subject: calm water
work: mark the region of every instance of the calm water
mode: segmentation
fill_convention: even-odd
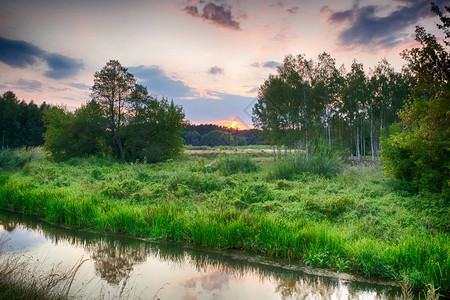
[[[118,294],[124,286],[126,298],[135,298],[152,299],[155,295],[162,299],[345,299],[391,299],[401,294],[397,287],[366,282],[342,275],[311,275],[317,271],[302,268],[297,264],[251,256],[231,251],[208,251],[158,243],[152,243],[126,238],[110,237],[84,232],[63,229],[28,218],[0,210],[0,236],[6,234],[8,239],[6,252],[24,253],[30,263],[38,263],[41,270],[58,264],[69,269],[82,259],[87,259],[78,272],[71,292],[78,292],[80,298],[96,298],[100,296],[107,298]]]

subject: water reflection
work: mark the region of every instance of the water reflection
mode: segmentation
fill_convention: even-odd
[[[93,261],[94,273],[112,286],[116,286],[127,279],[137,268],[140,273],[140,278],[135,280],[135,284],[147,287],[149,291],[155,292],[166,283],[170,284],[162,296],[163,299],[240,298],[244,299],[249,297],[267,299],[271,298],[292,299],[389,299],[398,297],[400,293],[399,288],[344,280],[323,276],[310,275],[303,272],[278,267],[276,261],[256,260],[249,261],[247,256],[234,251],[221,252],[208,252],[166,244],[150,243],[133,239],[103,236],[91,233],[58,228],[32,219],[0,210],[0,230],[12,233],[23,230],[45,237],[44,241],[51,241],[53,245],[60,247],[73,247],[83,249]],[[20,234],[12,243],[20,243]]]

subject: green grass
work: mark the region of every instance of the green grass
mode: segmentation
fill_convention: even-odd
[[[0,176],[0,206],[42,217],[51,222],[147,238],[195,244],[218,249],[237,249],[345,272],[389,278],[400,282],[406,274],[408,283],[415,288],[423,288],[430,284],[447,294],[450,290],[449,227],[449,201],[443,194],[414,194],[397,182],[384,177],[380,166],[345,166],[343,172],[332,174],[304,171],[291,178],[282,178],[271,175],[280,164],[264,158],[237,155],[228,155],[215,160],[190,156],[162,163],[125,165],[96,158],[76,159],[63,163],[54,163],[43,160],[42,156],[28,162],[15,173]]]

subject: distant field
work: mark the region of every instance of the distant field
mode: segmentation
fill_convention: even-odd
[[[247,153],[273,153],[273,149],[263,149],[265,148],[258,149],[240,148],[230,149],[213,148],[209,149],[197,149],[199,150],[194,149],[190,150],[191,149],[187,149],[183,152],[186,154],[193,154],[214,153],[220,153],[231,154],[235,154],[240,153],[238,154]]]
[[[235,146],[217,146],[213,147],[207,146],[199,146],[185,145],[185,149],[188,150],[234,150],[239,149],[237,150],[244,149],[271,149],[273,148],[269,145],[255,145]]]

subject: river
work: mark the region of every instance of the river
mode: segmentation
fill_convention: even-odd
[[[2,254],[20,253],[32,264],[39,265],[33,270],[40,271],[56,266],[70,268],[82,260],[86,260],[78,270],[70,294],[75,298],[114,298],[121,294],[122,298],[161,299],[348,299],[391,299],[400,296],[401,291],[398,287],[377,281],[372,281],[347,275],[307,268],[294,262],[266,258],[235,251],[206,250],[188,246],[144,241],[125,237],[107,236],[90,232],[60,228],[30,217],[24,217],[18,214],[0,210],[0,236],[3,241],[8,240]]]

